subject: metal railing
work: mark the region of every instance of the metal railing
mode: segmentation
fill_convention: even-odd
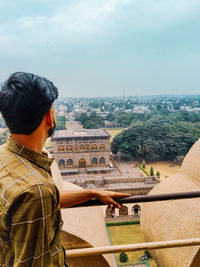
[[[191,239],[174,240],[166,241],[154,242],[146,243],[132,244],[124,245],[110,246],[90,248],[78,249],[73,249],[65,251],[68,258],[91,256],[121,252],[137,251],[142,250],[150,250],[181,247],[192,246],[200,246],[200,238],[193,238]],[[139,195],[115,199],[119,204],[145,202],[165,201],[172,200],[191,199],[196,198],[200,198],[200,191],[195,191],[191,192],[171,193],[166,194],[144,195]],[[91,200],[72,207],[84,207],[93,206],[106,205],[98,200]]]
[[[174,240],[168,241],[152,242],[146,243],[132,244],[124,245],[108,246],[91,248],[77,249],[73,249],[66,251],[66,256],[69,258],[79,257],[90,256],[95,256],[104,254],[108,254],[122,252],[126,252],[144,250],[151,250],[160,249],[173,248],[191,246],[196,246],[200,245],[200,238],[193,238],[195,239],[190,239]]]
[[[117,198],[114,200],[120,204],[134,203],[145,202],[165,201],[169,200],[188,199],[192,198],[196,198],[200,197],[200,191],[192,191],[194,192],[190,192],[172,193],[165,194],[145,195],[139,195],[127,197],[119,198]],[[74,207],[84,207],[93,206],[106,205],[100,201],[95,199],[96,200],[92,200],[73,206]]]

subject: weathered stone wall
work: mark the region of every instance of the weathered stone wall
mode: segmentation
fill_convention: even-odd
[[[73,161],[73,167],[78,168],[80,159],[83,158],[86,160],[86,167],[91,167],[92,165],[92,158],[96,157],[98,160],[102,157],[106,158],[105,159],[105,166],[109,166],[110,162],[110,144],[109,139],[98,139],[94,140],[79,140],[65,141],[64,140],[62,144],[59,143],[59,141],[54,141],[53,146],[53,151],[55,159],[58,165],[59,165],[59,159],[63,159],[66,163],[68,159],[72,159]],[[81,144],[82,145],[86,146],[86,144],[89,144],[90,148],[90,150],[82,150],[78,149],[76,152],[75,148],[76,144],[79,148]],[[66,150],[66,146],[68,145],[72,145],[73,149],[73,151],[71,152],[67,152]],[[59,152],[58,149],[59,145],[64,145],[64,152]],[[99,147],[102,143],[105,145],[105,149],[101,150],[100,151]],[[94,144],[98,145],[97,146],[97,150],[92,150],[91,147]],[[66,165],[65,167],[61,167],[61,169],[66,169]]]
[[[148,180],[152,180],[151,181],[156,183],[160,182],[160,179],[156,178],[158,177],[153,176],[151,177],[142,177],[144,178],[139,177],[135,177],[129,178],[131,177],[127,178],[128,177],[124,178],[110,178],[104,177],[104,182],[105,184],[116,183],[125,183],[123,182],[130,183],[137,183],[135,182],[150,184],[150,181]]]
[[[116,191],[117,192],[124,192],[129,193],[135,195],[143,195],[148,194],[151,189],[155,186],[155,184],[159,183],[160,181],[161,180],[156,177],[136,178],[111,178],[100,176],[96,176],[98,177],[90,178],[77,178],[71,179],[72,182],[84,188],[91,188],[95,187],[99,189]]]

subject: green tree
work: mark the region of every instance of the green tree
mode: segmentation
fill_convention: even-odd
[[[156,176],[160,178],[160,172],[158,170],[156,173]]]
[[[115,119],[115,117],[113,113],[108,113],[106,117],[106,120],[110,121],[114,121]]]
[[[79,121],[80,121],[84,128],[89,129],[94,129],[102,127],[106,124],[104,124],[104,119],[98,115],[94,112],[89,115],[89,116],[85,113],[81,113],[81,114],[76,116],[76,120]],[[95,102],[94,105],[96,105]]]
[[[151,255],[148,250],[145,250],[144,253],[147,257],[148,259],[151,258]]]
[[[117,119],[117,124],[122,127],[125,127],[130,125],[132,120],[134,116],[132,112],[131,114],[129,113],[123,113],[119,115]]]
[[[127,158],[134,158],[140,160],[144,159],[149,161],[164,160],[172,160],[178,156],[184,156],[188,151],[194,143],[200,136],[200,123],[198,122],[193,123],[187,122],[170,123],[163,120],[159,123],[159,120],[151,120],[149,123],[149,121],[137,123],[128,129],[122,132],[116,136],[113,140],[111,145],[111,149],[114,153],[113,149],[118,152],[121,152],[122,157]]]
[[[116,155],[118,152],[118,146],[116,145],[117,144],[112,142],[111,145],[111,150],[114,155]]]
[[[153,167],[150,167],[150,175],[153,176],[154,176],[154,172]]]
[[[92,121],[88,120],[84,123],[83,127],[86,129],[97,129],[99,125],[98,124],[96,121]]]
[[[142,166],[145,170],[145,166],[146,164],[144,159],[142,162]]]
[[[128,257],[126,253],[125,252],[121,252],[119,258],[120,262],[123,262],[121,263],[126,262],[128,261]]]
[[[91,115],[87,117],[89,118],[84,122],[83,127],[87,129],[93,128],[95,128],[93,129],[102,127],[106,124],[104,124],[104,119],[100,116],[95,113],[91,113]]]
[[[75,119],[80,122],[82,123],[80,124],[83,124],[89,119],[87,114],[86,113],[82,113],[79,115],[77,115]]]

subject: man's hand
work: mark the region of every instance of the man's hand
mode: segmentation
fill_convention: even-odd
[[[80,204],[92,199],[95,198],[108,205],[112,205],[115,208],[121,208],[121,205],[117,203],[117,202],[112,199],[117,198],[130,196],[130,194],[124,193],[119,193],[111,191],[97,190],[83,190],[71,191],[65,190],[67,191],[60,191],[60,204],[61,208],[65,208]]]
[[[118,198],[131,196],[131,194],[123,193],[119,193],[111,191],[97,190],[93,190],[95,197],[95,198],[108,205],[112,205],[115,208],[119,208],[120,210],[121,206],[121,205],[115,201],[114,202],[114,198]]]

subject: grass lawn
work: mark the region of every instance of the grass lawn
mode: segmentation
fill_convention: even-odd
[[[111,226],[108,227],[108,229],[110,236],[113,245],[141,243],[144,243],[145,241],[143,237],[142,233],[140,229],[140,224],[133,224],[131,225]],[[128,261],[134,263],[138,262],[139,258],[144,254],[144,251],[138,251],[134,252],[129,252],[125,253],[128,255]],[[157,266],[155,262],[151,259],[150,261],[149,259],[150,267],[155,267]],[[119,264],[119,253],[116,253],[116,256]]]
[[[108,129],[110,128],[104,128],[105,131],[111,135],[110,140],[111,143],[113,139],[117,134],[118,134],[127,129],[128,128],[114,128]]]

